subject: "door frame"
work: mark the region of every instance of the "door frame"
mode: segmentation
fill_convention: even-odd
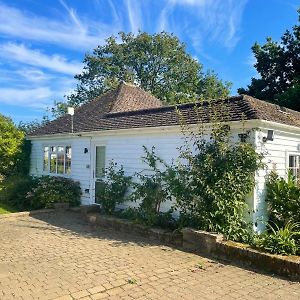
[[[91,144],[91,150],[92,148],[91,155],[91,166],[90,171],[91,169],[90,178],[90,183],[91,191],[90,195],[91,199],[91,203],[99,205],[100,204],[96,203],[95,194],[96,173],[96,147],[103,146],[101,147],[105,147],[105,168],[107,165],[107,146],[106,142],[100,141],[93,141]]]

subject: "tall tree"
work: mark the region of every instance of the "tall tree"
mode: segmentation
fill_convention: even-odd
[[[282,35],[280,42],[275,41],[270,37],[266,38],[266,43],[262,46],[257,43],[251,48],[256,59],[256,64],[254,65],[260,75],[260,79],[252,78],[251,84],[245,89],[241,88],[237,91],[240,93],[246,94],[295,109],[300,110],[300,55],[300,27],[297,23],[292,29],[292,31],[288,30]],[[300,9],[298,9],[298,22],[300,22]]]
[[[23,153],[22,151],[25,140],[24,139],[25,133],[17,128],[10,118],[7,117],[0,114],[0,176],[8,176],[14,174],[20,165],[19,163],[23,158]]]
[[[94,50],[92,54],[86,54],[84,61],[84,69],[82,73],[75,76],[78,81],[77,87],[74,93],[67,97],[67,104],[75,106],[79,105],[88,101],[110,89],[116,87],[120,81],[124,81],[133,83],[150,92],[160,99],[168,103],[176,103],[192,101],[201,96],[205,97],[209,96],[213,98],[229,95],[229,84],[218,79],[216,75],[211,73],[204,74],[202,65],[189,54],[186,51],[185,45],[175,36],[164,32],[151,35],[142,31],[136,35],[121,32],[118,37],[111,36],[103,46],[99,46]],[[62,111],[67,107],[62,103],[56,103],[56,109],[52,112]]]

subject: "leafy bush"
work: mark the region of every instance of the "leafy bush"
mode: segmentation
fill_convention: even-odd
[[[43,176],[38,179],[37,185],[28,193],[26,197],[30,203],[32,209],[48,208],[52,208],[54,205],[54,203],[69,203],[70,206],[76,206],[80,204],[81,189],[79,182],[76,182],[71,179],[62,177],[54,176]]]
[[[283,178],[279,177],[275,172],[271,172],[267,181],[266,188],[266,200],[269,205],[268,211],[269,211],[270,220],[279,226],[283,226],[290,220],[296,222],[300,222],[300,188],[297,184],[295,178],[289,171],[287,181]]]
[[[275,224],[272,226],[268,226],[269,231],[255,237],[253,241],[253,245],[258,248],[265,251],[275,254],[288,255],[292,255],[299,254],[300,247],[299,243],[300,231],[300,223],[294,223],[290,221],[282,228],[280,228]]]
[[[31,201],[27,198],[27,194],[35,187],[36,187],[38,183],[38,179],[30,176],[20,175],[12,176],[7,178],[1,183],[0,194],[0,201],[8,204],[18,210],[26,210],[31,209]]]
[[[132,208],[130,207],[126,209],[119,211],[116,212],[115,215],[121,218],[128,219],[138,223],[150,226],[156,226],[161,228],[170,229],[174,230],[178,228],[178,223],[176,219],[172,216],[172,210],[170,210],[166,212],[159,212],[154,215],[152,215],[151,222],[149,222],[149,218],[141,208]]]
[[[232,239],[238,241],[248,241],[251,236],[251,228],[245,220],[245,214],[247,210],[247,205],[245,199],[248,194],[252,192],[255,184],[254,177],[257,170],[263,166],[262,161],[262,155],[256,152],[254,146],[248,143],[232,143],[230,140],[230,128],[226,126],[215,125],[208,141],[203,134],[205,133],[200,131],[195,134],[188,132],[184,132],[186,135],[186,142],[185,147],[181,150],[180,157],[185,164],[183,163],[169,167],[167,174],[167,180],[170,187],[170,192],[175,200],[175,207],[180,211],[181,217],[180,219],[184,226],[190,226],[213,232],[223,233],[228,239]],[[194,145],[194,149],[190,149],[190,144]]]
[[[143,172],[137,173],[138,182],[133,184],[134,190],[131,196],[131,200],[136,201],[141,201],[140,207],[139,207],[142,218],[147,225],[153,225],[157,223],[157,219],[160,214],[160,209],[161,203],[165,201],[170,198],[167,182],[165,181],[166,177],[165,171],[161,171],[159,168],[159,164],[166,166],[162,160],[154,153],[154,148],[153,146],[150,152],[144,145],[144,150],[146,155],[142,157],[145,163],[149,166],[150,170],[149,174],[143,174]]]
[[[116,205],[122,203],[126,201],[125,197],[124,197],[130,186],[131,182],[131,177],[125,176],[123,166],[120,167],[120,169],[116,170],[117,164],[111,161],[110,164],[105,170],[105,177],[102,181],[95,183],[99,185],[96,190],[96,199],[101,205],[103,211],[108,214],[112,214],[115,210]]]

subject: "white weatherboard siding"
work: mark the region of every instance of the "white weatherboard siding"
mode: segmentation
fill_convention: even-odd
[[[150,150],[154,145],[156,154],[168,164],[177,159],[179,155],[179,147],[183,145],[183,137],[179,127],[174,127],[170,128],[143,129],[135,130],[120,130],[116,132],[107,132],[91,134],[90,137],[75,135],[66,137],[62,136],[57,138],[48,137],[34,138],[32,141],[31,167],[30,174],[39,176],[48,174],[43,171],[43,146],[68,145],[72,146],[72,161],[71,174],[67,177],[80,181],[82,192],[82,204],[90,204],[94,203],[94,182],[93,178],[95,145],[101,145],[106,146],[106,167],[112,159],[119,165],[123,165],[126,175],[133,175],[137,172],[149,172],[148,166],[143,162],[142,158],[145,154],[143,148],[144,145]],[[233,134],[236,141],[238,132],[242,132],[242,128],[237,128]],[[170,203],[164,203],[161,210],[168,210],[170,207]],[[253,201],[252,197],[249,197],[248,204],[252,205]],[[84,148],[88,148],[88,153],[84,153]]]
[[[146,155],[142,147],[145,146],[151,151],[152,146],[155,146],[155,153],[168,164],[172,163],[172,159],[176,159],[179,155],[178,149],[182,144],[182,137],[180,132],[167,133],[163,131],[160,133],[150,133],[146,135],[142,133],[136,134],[129,134],[118,136],[100,137],[92,139],[92,144],[97,144],[106,145],[106,167],[112,159],[119,166],[123,165],[126,175],[133,175],[137,172],[149,172],[149,167],[143,162],[142,157]],[[161,208],[163,210],[168,210],[170,207],[170,203],[164,202]],[[136,203],[126,203],[126,205],[136,206]]]
[[[94,162],[93,156],[96,145],[102,145],[106,146],[106,167],[112,159],[119,165],[123,165],[126,175],[133,175],[137,172],[148,172],[147,165],[143,163],[142,158],[144,155],[143,146],[145,146],[150,150],[152,146],[155,146],[155,153],[167,163],[171,163],[174,159],[178,158],[179,152],[178,148],[182,145],[183,141],[181,131],[174,127],[167,130],[160,128],[153,129],[123,130],[107,132],[100,132],[93,134],[89,137],[75,135],[71,137],[44,138],[33,138],[32,143],[31,166],[31,175],[46,175],[43,171],[43,147],[47,145],[72,145],[72,165],[71,174],[69,177],[80,182],[82,190],[82,204],[90,204],[94,203],[94,182],[93,178]],[[265,188],[265,177],[274,167],[281,176],[285,176],[288,165],[287,158],[289,153],[300,153],[300,130],[284,127],[278,124],[262,127],[251,123],[252,128],[261,128],[252,133],[252,139],[256,143],[257,151],[264,153],[267,166],[265,170],[259,171],[256,176],[256,186],[253,194],[248,196],[247,200],[250,210],[254,212],[253,219],[258,224],[253,228],[259,231],[263,230],[266,219]],[[267,135],[267,129],[274,129],[274,140],[263,143],[262,138]],[[161,208],[164,211],[170,208],[171,203],[164,203]],[[238,133],[242,132],[241,128],[235,129],[233,135],[236,139]],[[84,148],[88,148],[88,153],[84,153]],[[127,203],[127,205],[137,205],[133,203]]]
[[[82,191],[82,204],[90,204],[90,197],[89,193],[85,193],[85,190],[90,188],[90,152],[84,154],[84,148],[90,148],[90,138],[85,138],[73,137],[72,139],[68,138],[68,139],[59,138],[55,139],[51,138],[35,139],[30,142],[32,142],[31,163],[30,174],[35,176],[48,175],[48,173],[43,171],[43,150],[44,146],[72,146],[71,175],[57,175],[68,177],[80,182],[81,187]]]
[[[274,169],[281,177],[286,177],[288,166],[288,154],[296,154],[300,155],[300,133],[291,130],[281,129],[277,125],[274,131],[274,140],[272,141],[263,142],[263,137],[267,136],[267,129],[273,129],[272,127],[266,128],[262,128],[256,132],[256,138],[257,150],[265,155],[264,161],[266,164],[266,168],[258,172],[256,176],[256,185],[254,193],[254,208],[255,206],[254,220],[258,222],[258,230],[262,231],[267,220],[266,215],[265,188],[266,176]]]

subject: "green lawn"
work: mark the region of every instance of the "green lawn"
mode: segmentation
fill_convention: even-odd
[[[16,210],[10,207],[6,204],[0,202],[0,215],[3,214],[14,212],[16,212]]]

